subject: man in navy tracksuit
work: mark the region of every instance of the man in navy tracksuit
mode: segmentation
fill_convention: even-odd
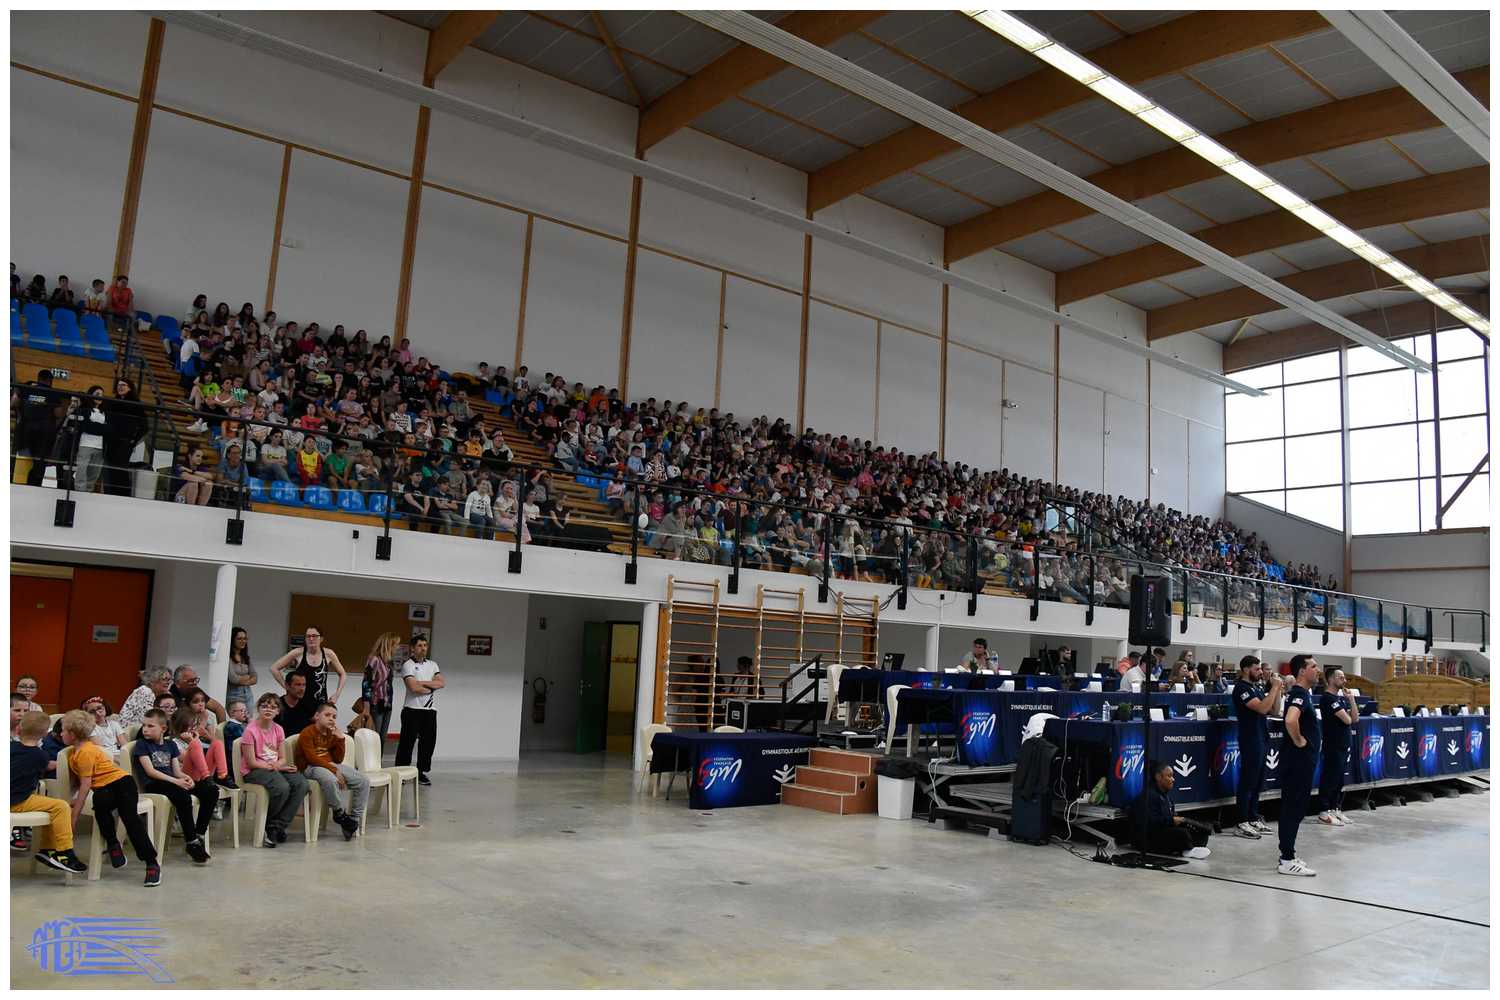
[[[1232,690],[1231,697],[1237,719],[1240,754],[1240,769],[1237,790],[1237,834],[1248,839],[1259,839],[1261,835],[1271,832],[1271,828],[1262,821],[1259,809],[1259,798],[1264,778],[1267,742],[1267,717],[1275,708],[1282,694],[1282,682],[1279,675],[1272,674],[1268,686],[1262,686],[1263,670],[1261,662],[1254,655],[1247,655],[1239,662],[1239,677]]]
[[[1321,811],[1318,818],[1324,825],[1339,826],[1349,825],[1340,807],[1351,742],[1351,734],[1358,717],[1358,708],[1347,690],[1347,682],[1344,672],[1335,666],[1325,670],[1325,689],[1319,700],[1323,746],[1323,762],[1320,785]]]
[[[1277,871],[1281,874],[1296,876],[1313,876],[1317,873],[1296,855],[1297,832],[1311,799],[1314,769],[1321,752],[1321,729],[1311,689],[1319,675],[1319,667],[1313,657],[1300,653],[1291,660],[1294,682],[1286,698],[1284,720],[1286,734],[1281,755],[1281,809],[1279,821],[1280,860]]]

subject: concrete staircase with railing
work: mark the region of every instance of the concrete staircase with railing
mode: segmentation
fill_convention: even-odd
[[[873,769],[875,757],[870,754],[814,747],[810,752],[809,765],[798,765],[792,782],[782,785],[781,804],[809,808],[840,815],[874,813],[877,807],[876,776]]]

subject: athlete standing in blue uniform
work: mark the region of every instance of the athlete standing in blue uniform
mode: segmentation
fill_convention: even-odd
[[[1316,682],[1320,668],[1313,657],[1301,653],[1291,659],[1294,684],[1286,696],[1284,719],[1285,735],[1281,757],[1281,809],[1279,821],[1280,862],[1277,870],[1281,875],[1314,877],[1317,873],[1296,855],[1296,842],[1299,826],[1305,816],[1312,793],[1313,775],[1321,750],[1321,730],[1311,689]]]
[[[1340,668],[1330,667],[1325,670],[1325,689],[1319,699],[1323,748],[1320,787],[1321,811],[1318,820],[1325,825],[1338,826],[1349,825],[1340,807],[1351,742],[1351,734],[1358,719],[1358,710],[1353,698],[1348,694],[1345,674]]]
[[[1262,834],[1271,833],[1271,828],[1260,819],[1259,800],[1264,778],[1267,741],[1267,717],[1275,708],[1282,694],[1282,682],[1280,676],[1272,674],[1268,686],[1262,685],[1263,669],[1260,659],[1248,654],[1239,662],[1239,676],[1232,690],[1231,697],[1237,719],[1240,754],[1239,782],[1236,790],[1238,823],[1235,833],[1249,839],[1259,839]]]

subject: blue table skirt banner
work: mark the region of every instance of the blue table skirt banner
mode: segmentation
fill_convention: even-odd
[[[689,806],[694,809],[706,809],[775,804],[780,801],[781,785],[792,779],[796,766],[808,764],[809,749],[817,745],[816,738],[807,735],[761,732],[739,733],[658,733],[653,737],[651,771],[655,773],[687,771],[690,781]]]
[[[1146,769],[1152,759],[1171,762],[1175,775],[1174,800],[1184,804],[1234,797],[1242,764],[1237,725],[1232,719],[1206,722],[1172,721],[1151,725],[1151,754],[1146,754],[1144,723],[1108,723],[1092,720],[1050,720],[1045,737],[1059,746],[1088,743],[1108,749],[1108,792],[1110,805],[1128,808],[1145,789]],[[1450,716],[1415,719],[1361,717],[1351,743],[1346,781],[1363,783],[1392,778],[1435,777],[1488,767],[1489,716]],[[1284,734],[1280,720],[1271,720],[1268,728],[1264,790],[1278,789]],[[1424,752],[1420,745],[1425,741],[1431,748]]]
[[[836,699],[841,702],[853,701],[885,704],[886,689],[895,684],[919,689],[998,690],[1009,680],[1017,691],[1048,689],[1058,690],[1080,678],[1059,678],[1054,676],[1010,675],[913,671],[891,671],[868,668],[857,668],[841,671]],[[1112,683],[1105,678],[1105,690],[1118,688],[1118,678]]]

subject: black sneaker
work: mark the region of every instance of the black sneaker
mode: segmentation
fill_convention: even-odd
[[[419,772],[418,779],[418,783],[421,785],[426,785],[430,786],[432,783],[425,772]]]
[[[127,858],[120,844],[113,844],[108,846],[108,853],[111,866],[116,869],[124,868],[127,864]]]
[[[264,848],[274,848],[278,846],[277,842],[268,830],[261,846]]]
[[[186,843],[185,848],[187,853],[194,863],[199,864],[206,864],[209,860],[209,856],[201,840],[196,840]]]
[[[288,839],[288,832],[283,828],[276,828],[274,831],[274,836],[278,844],[279,843],[285,843]]]
[[[87,873],[87,866],[71,851],[65,852],[54,850],[45,850],[35,855],[36,860],[58,870],[74,873]]]
[[[223,777],[215,777],[214,781],[216,785],[228,789],[235,789],[238,787],[230,777],[227,776]],[[222,799],[219,801],[228,801]]]
[[[20,853],[24,853],[29,851],[31,846],[31,832],[29,828],[22,827],[12,829],[11,850]]]
[[[157,862],[152,862],[147,864],[146,874],[144,880],[143,885],[147,887],[155,887],[161,885],[161,871],[160,866]]]
[[[352,840],[359,828],[359,820],[348,813],[345,813],[335,819],[342,829],[346,841]]]

